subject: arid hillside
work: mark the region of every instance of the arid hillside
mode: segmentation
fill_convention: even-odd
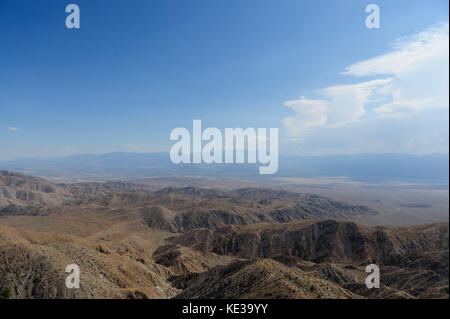
[[[266,258],[279,254],[295,256],[308,261],[319,262],[379,263],[386,265],[405,263],[426,253],[448,250],[448,223],[442,223],[419,226],[401,227],[394,228],[380,227],[369,228],[350,222],[331,220],[309,221],[273,225],[267,224],[256,224],[242,227],[230,226],[213,231],[208,229],[194,231],[169,239],[170,242],[191,247],[200,251],[209,251],[223,255],[232,255],[238,257],[253,257]]]
[[[341,202],[312,194],[265,188],[246,187],[238,189],[187,187],[154,187],[126,182],[59,184],[17,173],[1,172],[0,180],[0,290],[10,289],[14,298],[448,298],[448,222],[413,226],[395,227],[388,226],[366,227],[350,220],[377,215],[379,212],[365,206]],[[380,289],[368,289],[365,285],[365,266],[373,263],[381,267]],[[80,289],[69,289],[65,287],[66,267],[69,263],[80,266]]]
[[[44,216],[51,215],[57,218],[79,213],[79,211],[102,213],[108,212],[108,215],[122,216],[126,219],[139,219],[152,228],[170,232],[183,232],[201,228],[215,229],[227,225],[245,225],[262,222],[271,223],[283,223],[307,219],[329,218],[348,219],[377,215],[379,212],[362,205],[353,205],[331,200],[321,196],[264,188],[246,188],[231,190],[208,189],[196,187],[175,188],[171,187],[155,190],[143,185],[121,182],[66,184],[55,184],[42,179],[15,173],[3,172],[0,176],[0,205],[0,216]]]
[[[284,224],[258,224],[241,227],[230,226],[214,231],[203,229],[167,239],[172,245],[178,245],[199,251],[240,258],[251,258],[274,259],[292,267],[300,268],[305,271],[319,272],[325,278],[358,294],[369,294],[368,290],[360,284],[365,265],[376,264],[382,269],[385,286],[397,295],[406,294],[417,297],[444,297],[448,292],[448,280],[449,232],[448,223],[443,223],[396,228],[377,227],[369,228],[350,222],[330,220],[308,221]]]

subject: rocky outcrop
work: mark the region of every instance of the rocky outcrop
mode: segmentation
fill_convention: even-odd
[[[285,224],[258,224],[241,227],[233,226],[224,227],[215,231],[203,229],[188,233],[169,239],[173,243],[191,247],[201,251],[209,251],[222,255],[232,255],[238,257],[255,257],[266,258],[279,254],[297,257],[318,263],[322,262],[361,263],[367,264],[376,263],[401,266],[406,265],[432,251],[448,251],[448,223],[443,223],[397,228],[378,227],[374,228],[365,227],[352,222],[330,220],[312,221],[308,221]]]

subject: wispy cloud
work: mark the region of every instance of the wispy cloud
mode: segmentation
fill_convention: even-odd
[[[298,100],[288,101],[284,104],[289,107],[295,112],[295,116],[287,117],[282,121],[288,133],[292,137],[298,137],[312,129],[323,126],[336,126],[348,124],[360,120],[366,113],[365,104],[370,101],[370,98],[377,89],[386,85],[392,81],[389,77],[388,79],[374,80],[352,85],[337,85],[318,90],[315,93],[323,99],[307,99],[304,97]]]
[[[348,124],[363,120],[378,120],[382,118],[401,118],[413,116],[417,113],[432,109],[448,108],[449,103],[448,96],[449,22],[431,27],[420,33],[397,40],[392,47],[391,52],[363,61],[348,66],[342,74],[357,77],[366,76],[383,77],[377,79],[346,85],[335,85],[314,91],[318,98],[312,99],[303,97],[298,100],[288,101],[284,104],[292,109],[295,115],[284,118],[282,122],[289,136],[293,139],[301,139],[307,134],[315,129],[339,126]]]
[[[346,69],[342,74],[357,76],[370,76],[388,74],[398,75],[416,70],[431,59],[448,56],[449,44],[449,23],[442,23],[429,28],[422,32],[411,36],[398,39],[393,46],[393,51],[373,58],[350,65]]]
[[[17,127],[10,126],[6,128],[10,131],[11,131],[15,132],[19,130]]]

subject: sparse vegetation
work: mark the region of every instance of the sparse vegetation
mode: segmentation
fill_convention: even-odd
[[[12,292],[11,288],[2,288],[4,289],[0,289],[0,299],[10,299],[12,296]]]

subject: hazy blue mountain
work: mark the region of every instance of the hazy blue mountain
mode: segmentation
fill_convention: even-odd
[[[86,154],[70,156],[64,158],[42,159],[24,159],[5,162],[0,162],[0,169],[18,171],[40,176],[55,176],[68,175],[91,176],[118,178],[136,178],[156,176],[226,176],[254,178],[262,177],[258,174],[259,164],[173,164],[170,160],[168,153],[125,153],[118,152],[98,155]],[[394,180],[405,181],[417,181],[437,183],[448,183],[449,177],[449,154],[434,154],[421,156],[405,154],[358,154],[356,155],[305,156],[286,156],[280,155],[278,173],[269,176],[290,177],[327,177],[344,176],[355,180],[378,181]]]
[[[284,157],[280,158],[281,163],[278,173],[283,176],[289,176],[289,175],[314,177],[325,176],[345,176],[357,180],[389,180],[443,182],[448,183],[449,177],[449,154],[433,154],[420,156],[405,154],[358,154],[356,155],[339,155],[304,157]]]

